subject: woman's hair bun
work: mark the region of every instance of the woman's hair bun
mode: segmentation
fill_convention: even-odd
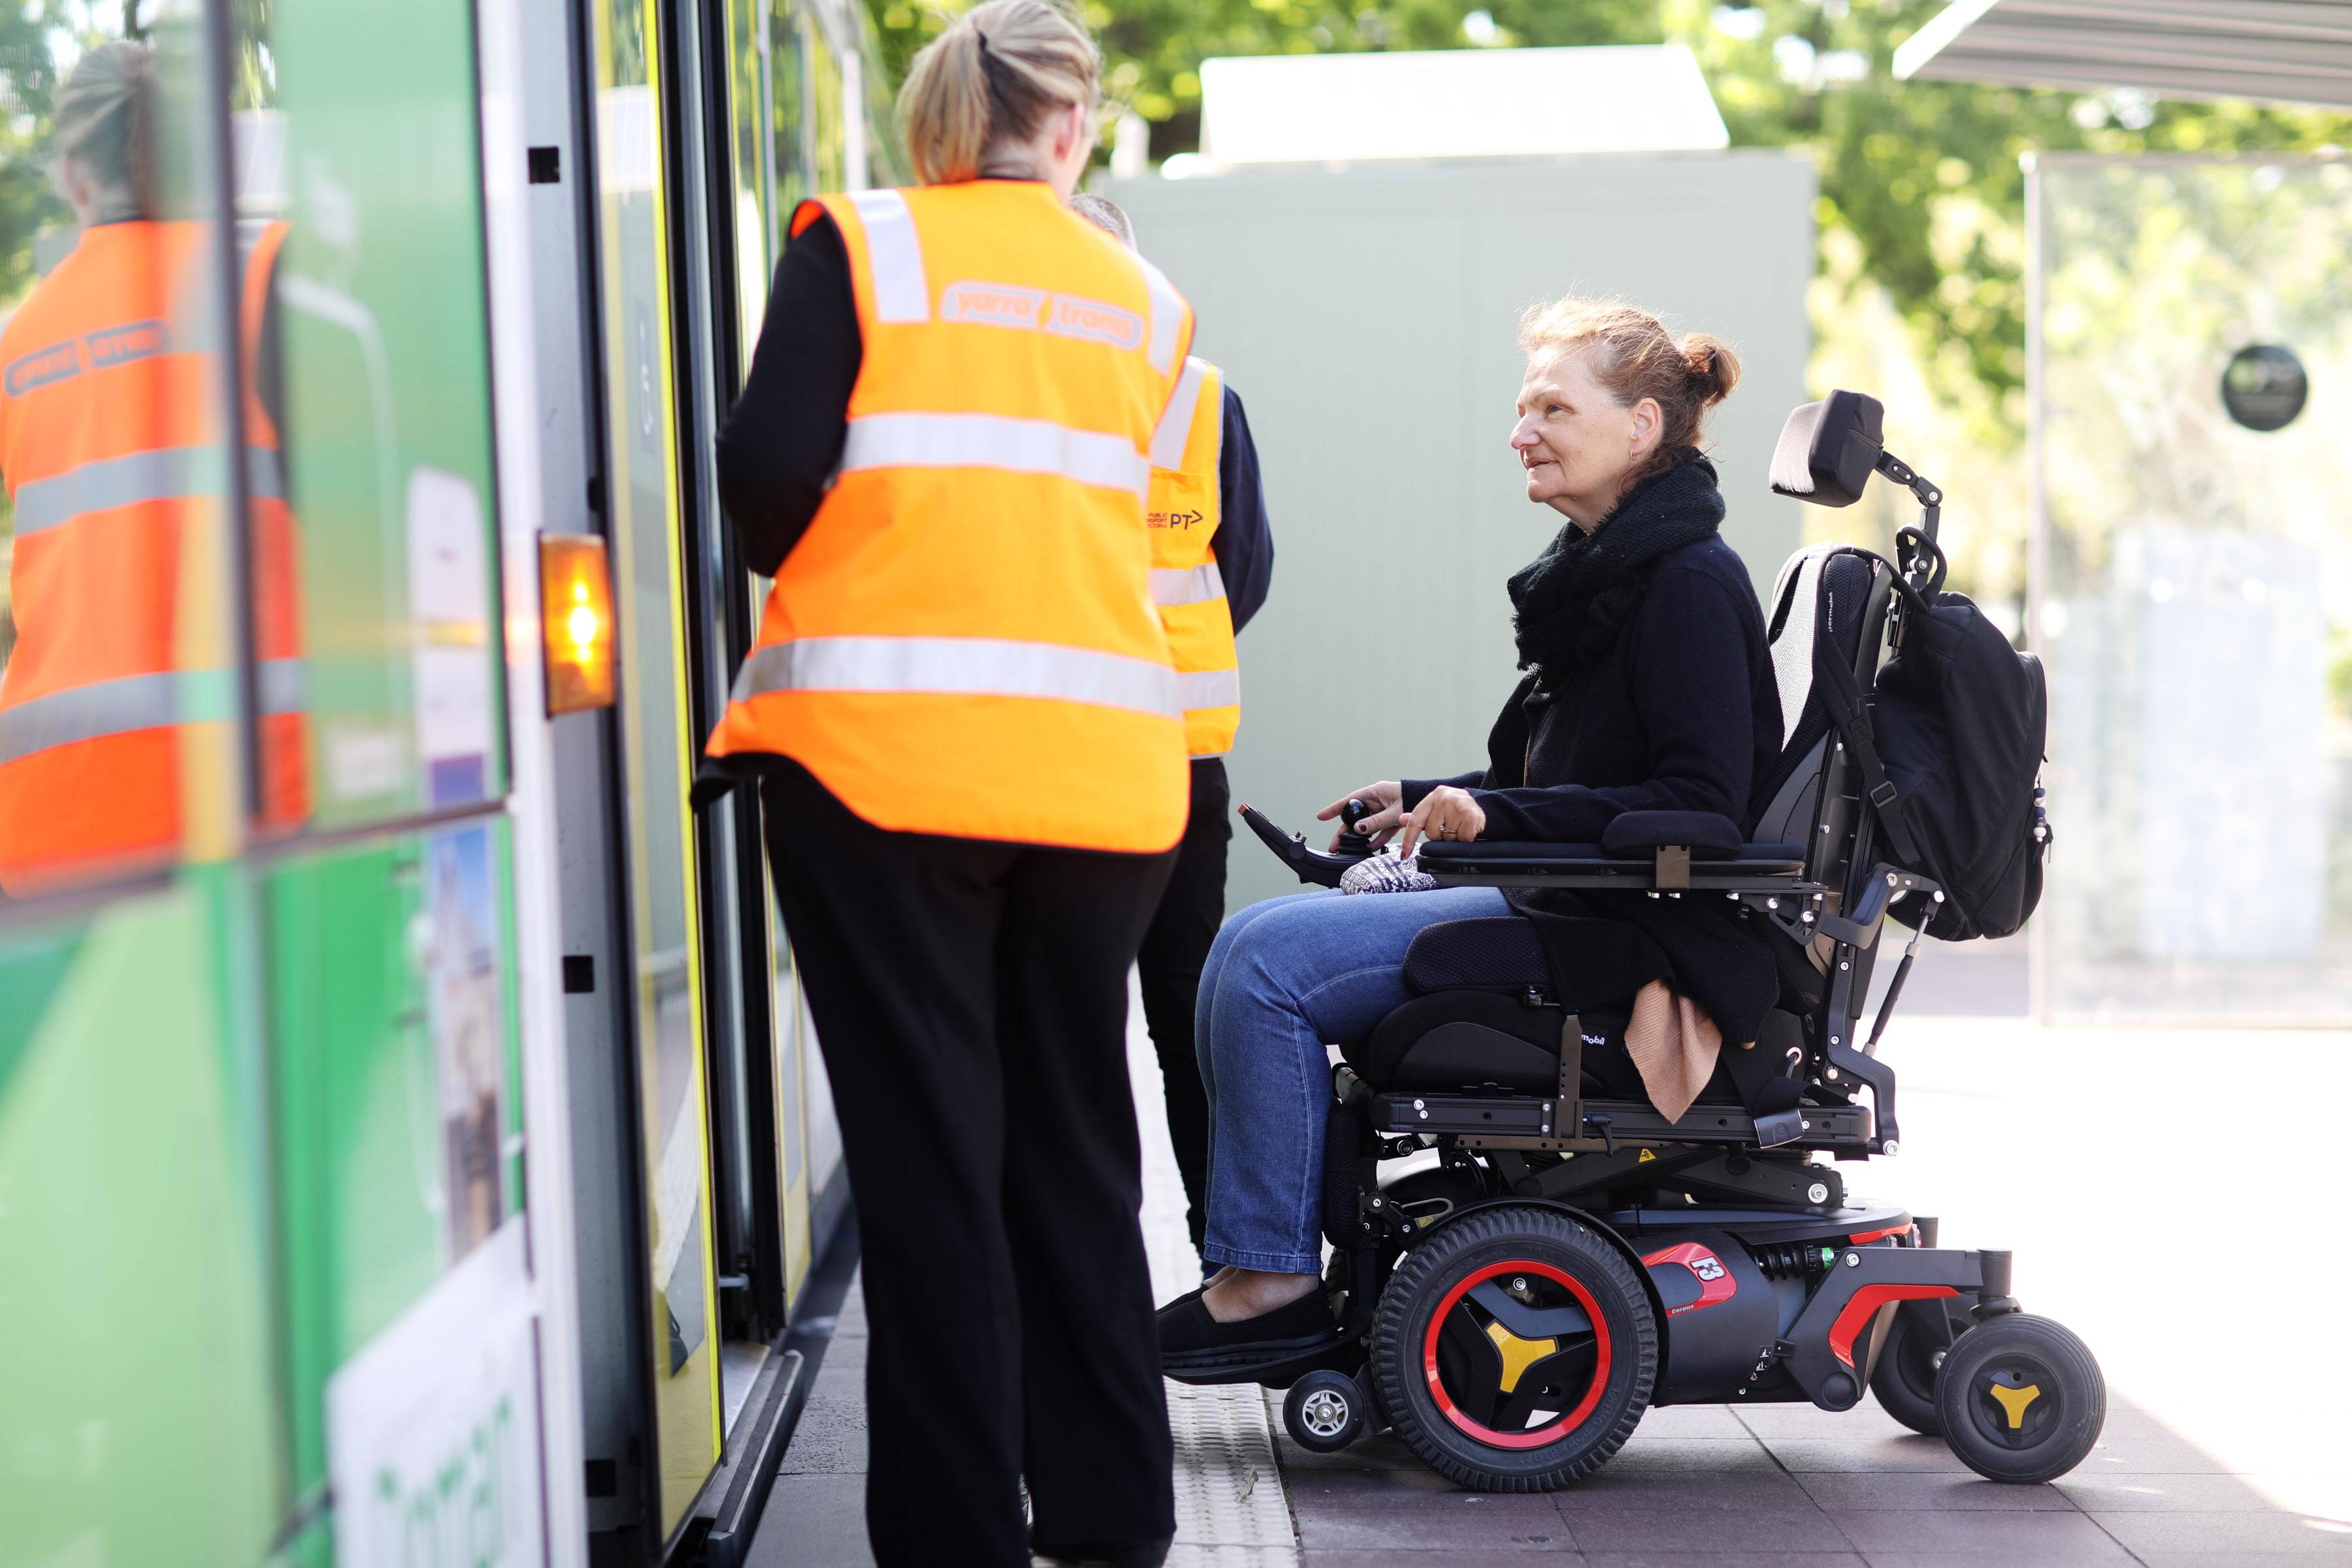
[[[1722,342],[1702,331],[1686,334],[1678,344],[1692,379],[1701,384],[1702,405],[1710,406],[1723,400],[1736,387],[1740,374],[1740,364],[1735,353]]]
[[[1729,395],[1739,377],[1739,360],[1728,345],[1711,334],[1695,331],[1676,340],[1655,314],[1622,300],[1569,297],[1531,306],[1520,320],[1520,344],[1530,356],[1541,353],[1589,353],[1591,373],[1622,408],[1647,398],[1656,401],[1664,424],[1658,448],[1644,474],[1664,471],[1702,444],[1705,411]]]

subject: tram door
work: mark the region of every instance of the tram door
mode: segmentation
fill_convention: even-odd
[[[716,237],[707,258],[715,417],[723,417],[747,376],[793,207],[815,191],[854,189],[902,178],[895,131],[875,106],[884,103],[870,20],[855,0],[710,0],[715,34],[708,118],[717,154],[701,162],[727,174],[698,230]],[[755,809],[747,795],[737,806],[736,840],[750,859],[747,895],[737,902],[745,934],[740,984],[760,990],[768,1024],[765,1104],[755,1109],[774,1127],[772,1168],[761,1178],[772,1184],[785,1300],[793,1300],[845,1205],[838,1134],[799,974],[778,913]],[[726,609],[732,647],[704,693],[709,722],[723,712],[726,673],[749,642],[770,584],[747,573],[723,531],[709,539],[710,599]],[[758,1093],[762,1074],[751,1074],[746,1088]]]
[[[592,10],[598,273],[605,374],[604,466],[598,488],[611,536],[621,654],[623,801],[631,942],[628,973],[642,1131],[653,1387],[661,1537],[677,1530],[721,1451],[717,1282],[713,1263],[700,898],[687,791],[698,746],[688,692],[672,310],[663,135],[661,32],[650,0],[594,0]]]

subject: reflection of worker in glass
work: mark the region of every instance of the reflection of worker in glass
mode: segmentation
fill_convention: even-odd
[[[163,217],[157,198],[154,59],[146,47],[117,42],[86,53],[58,94],[54,127],[55,183],[83,228],[76,245],[0,329],[0,472],[15,507],[10,597],[18,637],[0,682],[0,891],[17,897],[93,879],[160,868],[177,858],[193,785],[212,771],[188,765],[200,749],[235,744],[223,721],[235,710],[235,639],[215,574],[222,542],[214,526],[228,487],[216,356],[224,336],[213,223]],[[261,720],[264,821],[296,822],[307,810],[293,593],[293,541],[278,458],[278,426],[256,388],[244,397]],[[238,325],[245,363],[262,363],[271,271],[286,226],[270,223],[242,234]]]
[[[1274,557],[1255,448],[1240,399],[1215,366],[1194,357],[1155,437],[1147,519],[1152,547],[1153,592],[1179,677],[1192,768],[1190,816],[1173,872],[1138,954],[1140,997],[1162,1074],[1169,1131],[1188,1199],[1188,1223],[1196,1249],[1205,1239],[1210,1113],[1195,1053],[1194,1016],[1202,971],[1224,915],[1230,791],[1223,756],[1233,747],[1241,717],[1236,635],[1266,600]],[[1069,205],[1133,249],[1134,230],[1123,208],[1098,195],[1078,193]]]

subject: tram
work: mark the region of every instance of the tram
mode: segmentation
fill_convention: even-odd
[[[0,23],[0,1563],[236,1564],[734,1562],[795,1371],[784,1338],[848,1207],[836,1134],[747,791],[698,813],[688,785],[759,602],[714,499],[713,437],[742,379],[792,207],[808,192],[902,182],[872,27],[853,0],[39,0]],[[115,394],[81,404],[89,451],[62,452],[20,411],[143,354],[152,408]],[[131,41],[140,107],[77,142],[76,66]],[[65,723],[104,677],[164,703],[138,735]],[[134,326],[44,337],[68,306]],[[147,646],[147,666],[118,679],[116,644]],[[138,767],[83,765],[135,742]]]

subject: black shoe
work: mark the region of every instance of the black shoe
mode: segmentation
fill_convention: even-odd
[[[1172,1545],[1172,1537],[1158,1537],[1125,1542],[1086,1542],[1050,1547],[1036,1541],[1033,1533],[1030,1546],[1034,1554],[1066,1568],[1161,1568]]]
[[[1192,1291],[1160,1309],[1156,1318],[1163,1372],[1203,1371],[1276,1360],[1312,1347],[1334,1335],[1337,1330],[1319,1281],[1305,1296],[1270,1312],[1228,1323],[1218,1322],[1209,1313],[1200,1290]]]

